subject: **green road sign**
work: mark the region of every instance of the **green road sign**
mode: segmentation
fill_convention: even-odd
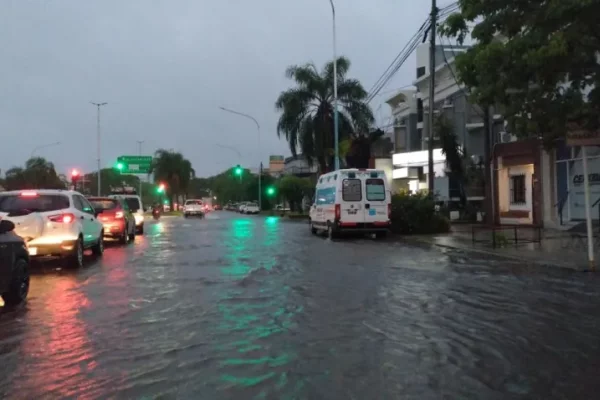
[[[150,171],[153,159],[153,156],[120,156],[117,160],[117,165],[120,172],[127,174],[148,174]]]

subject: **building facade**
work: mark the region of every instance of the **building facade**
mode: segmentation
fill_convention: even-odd
[[[303,155],[299,154],[296,156],[287,157],[284,162],[283,174],[288,175],[295,175],[301,177],[307,177],[315,175],[318,173],[318,167],[316,159],[311,166]]]

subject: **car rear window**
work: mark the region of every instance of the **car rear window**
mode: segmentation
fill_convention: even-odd
[[[136,212],[141,208],[139,199],[135,198],[125,198],[124,200],[131,212]]]
[[[55,194],[46,194],[30,195],[26,196],[14,194],[15,195],[0,195],[0,211],[9,213],[19,211],[28,210],[32,212],[44,212],[62,210],[70,207],[70,203],[67,196]]]
[[[362,201],[362,183],[360,179],[344,179],[342,183],[342,197],[343,201],[351,202]]]
[[[185,204],[186,205],[202,205],[202,201],[196,200],[187,200]]]
[[[366,196],[368,201],[384,201],[386,198],[385,185],[383,179],[366,179]]]
[[[107,199],[88,199],[88,201],[92,204],[93,208],[97,211],[112,210],[118,207],[119,204],[117,200]]]

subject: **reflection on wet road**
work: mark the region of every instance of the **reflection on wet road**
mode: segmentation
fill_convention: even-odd
[[[35,268],[28,304],[16,310],[2,310],[0,317],[0,392],[3,398],[25,399],[77,397],[81,399],[108,398],[291,399],[593,398],[598,385],[600,304],[597,276],[535,269],[402,243],[354,239],[334,242],[311,236],[305,224],[219,212],[200,220],[166,219],[147,225],[147,234],[128,247],[108,247],[103,258],[79,271],[57,270],[53,264]]]

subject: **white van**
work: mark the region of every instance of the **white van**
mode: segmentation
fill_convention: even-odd
[[[384,237],[388,232],[391,226],[390,216],[391,212],[391,195],[384,171],[373,169],[342,169],[322,175],[317,182],[314,201],[311,207],[309,224],[312,233],[315,234],[319,231],[327,232],[329,237],[335,237],[338,233],[354,231],[368,233],[374,233],[379,237]]]

